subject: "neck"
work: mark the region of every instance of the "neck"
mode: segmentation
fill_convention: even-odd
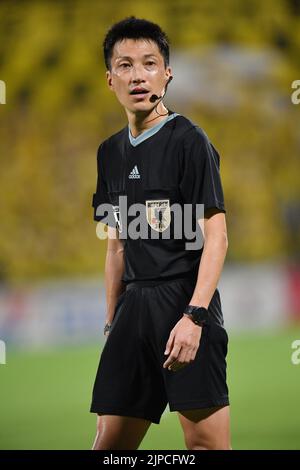
[[[168,110],[161,101],[157,107],[147,111],[132,112],[127,109],[126,108],[126,112],[131,133],[131,135],[135,138],[140,134],[146,130],[154,126],[163,120],[165,120],[168,114]]]

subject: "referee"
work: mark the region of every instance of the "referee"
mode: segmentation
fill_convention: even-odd
[[[217,286],[228,247],[219,154],[203,130],[184,116],[167,109],[162,100],[173,76],[169,64],[169,39],[157,24],[131,16],[113,25],[107,33],[103,43],[107,83],[125,110],[129,124],[100,144],[97,156],[97,188],[93,195],[94,219],[108,225],[108,241],[105,268],[105,283],[107,307],[104,334],[106,338],[95,380],[90,411],[97,414],[97,432],[93,447],[96,450],[133,450],[139,447],[151,423],[158,424],[167,404],[171,412],[177,410],[187,449],[191,450],[212,449],[230,449],[229,402],[226,378],[226,361],[228,338],[224,325],[219,292]],[[173,205],[188,211],[192,221],[193,237],[187,236],[187,216],[179,225],[172,209]],[[143,222],[135,225],[135,232],[126,229],[136,220],[130,208],[135,204],[142,205]],[[191,242],[199,238],[199,232],[205,241],[198,247]],[[127,210],[122,212],[121,200],[126,200]],[[205,207],[201,218],[197,207]],[[144,231],[143,236],[139,230],[141,225]]]

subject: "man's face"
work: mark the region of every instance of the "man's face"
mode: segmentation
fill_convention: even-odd
[[[134,113],[141,111],[150,111],[157,103],[151,103],[149,99],[152,94],[160,95],[164,92],[164,88],[171,73],[171,67],[165,69],[164,60],[156,43],[150,40],[142,39],[125,39],[115,44],[111,61],[111,71],[106,72],[107,79],[110,89],[114,91],[119,101],[125,108]],[[136,87],[136,93],[140,87],[146,91],[142,94],[133,94]]]

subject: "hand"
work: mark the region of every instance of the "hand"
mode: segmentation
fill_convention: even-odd
[[[165,355],[170,354],[168,358],[163,365],[163,368],[167,368],[175,372],[187,365],[194,360],[199,347],[202,330],[202,326],[197,325],[187,316],[183,316],[177,323],[171,332],[166,346]]]

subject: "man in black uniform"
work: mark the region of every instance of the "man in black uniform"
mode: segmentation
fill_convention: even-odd
[[[203,130],[188,119],[166,108],[162,100],[172,76],[170,67],[168,38],[159,26],[146,20],[129,17],[112,26],[104,39],[104,53],[108,85],[124,108],[129,125],[100,144],[97,157],[98,178],[96,191],[93,196],[94,219],[108,225],[108,243],[105,270],[107,309],[104,333],[107,338],[100,360],[93,391],[91,411],[97,413],[97,432],[93,450],[137,449],[151,423],[158,423],[168,403],[171,411],[177,411],[184,434],[187,449],[230,449],[229,410],[228,388],[226,382],[226,361],[228,338],[224,325],[219,292],[217,287],[227,250],[227,239],[224,201],[219,169],[220,162],[219,155]],[[179,223],[172,208],[176,206],[186,211],[192,221],[192,238],[184,216]],[[131,210],[133,203],[142,205],[140,222],[133,225],[138,213]],[[203,232],[204,244],[193,244]],[[198,205],[204,205],[204,214],[199,217]]]

